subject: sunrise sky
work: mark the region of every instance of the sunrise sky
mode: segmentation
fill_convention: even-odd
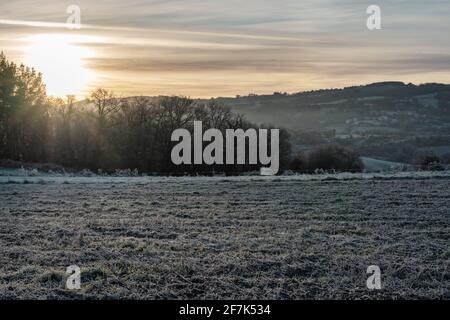
[[[0,49],[13,61],[26,63],[42,72],[50,94],[58,96],[73,94],[81,97],[94,87],[102,86],[122,95],[182,95],[194,97],[230,96],[278,91],[296,92],[306,90],[362,84],[379,81],[395,80],[418,83],[429,82],[450,82],[450,0],[414,0],[365,1],[349,0],[220,0],[112,0],[108,1],[76,0],[15,0],[0,2]],[[382,30],[369,31],[366,26],[366,8],[372,4],[378,4],[382,10]],[[80,6],[82,29],[69,31],[64,24],[69,16],[66,12],[67,7],[73,4]]]

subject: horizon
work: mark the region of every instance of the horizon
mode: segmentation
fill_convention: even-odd
[[[366,26],[368,4],[364,1],[341,3],[331,0],[322,0],[318,9],[317,1],[287,1],[281,6],[274,0],[222,3],[215,1],[165,1],[135,0],[126,4],[115,1],[90,3],[86,0],[76,1],[80,12],[80,28],[67,29],[67,19],[71,16],[70,3],[49,0],[24,0],[0,4],[0,47],[11,60],[34,68],[43,74],[49,95],[61,97],[71,93],[82,99],[96,87],[102,87],[125,96],[151,96],[166,95],[190,96],[199,99],[253,94],[265,95],[271,92],[285,92],[294,93],[331,88],[340,88],[389,80],[407,83],[450,83],[450,67],[449,44],[442,42],[442,34],[450,28],[450,23],[447,18],[450,8],[444,1],[436,0],[433,7],[416,1],[400,2],[377,1],[381,11],[381,30],[369,30]]]
[[[280,91],[261,93],[258,94],[250,93],[239,95],[222,96],[208,97],[195,97],[179,95],[177,96],[181,97],[185,97],[194,100],[199,100],[222,99],[220,98],[229,99],[235,99],[244,97],[248,97],[253,95],[257,97],[260,96],[272,96],[278,93],[282,95],[285,94],[290,96],[300,94],[319,92],[323,90],[344,90],[352,88],[360,87],[364,87],[386,83],[402,83],[404,86],[413,85],[417,87],[425,85],[439,85],[450,86],[450,83],[429,82],[421,83],[416,83],[400,81],[391,81],[387,80],[387,81],[374,82],[370,83],[356,84],[343,87],[338,87],[320,88],[311,90],[287,92],[288,91]],[[147,97],[151,98],[166,97],[173,97],[178,95],[163,95],[158,94],[154,95],[132,95],[126,96],[122,95],[118,95],[118,99],[125,99],[137,97]],[[82,102],[90,98],[86,96],[77,101]],[[116,92],[111,92],[114,94]]]

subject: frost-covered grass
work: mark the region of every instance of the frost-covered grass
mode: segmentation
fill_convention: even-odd
[[[63,175],[21,176],[1,176],[0,189],[0,298],[137,298],[200,299],[239,298],[243,299],[364,298],[450,298],[449,262],[450,258],[450,181],[448,174],[419,172],[376,175],[358,174],[264,177],[132,177],[71,177]],[[73,263],[82,268],[82,288],[79,292],[64,289],[65,268]],[[366,268],[374,264],[381,267],[383,290],[370,292],[366,287]]]
[[[332,181],[359,180],[384,180],[407,179],[450,179],[450,170],[440,171],[400,171],[398,170],[379,172],[350,173],[352,172],[328,173],[319,171],[314,174],[297,174],[288,172],[279,176],[259,176],[257,172],[247,174],[239,176],[231,176],[229,177],[221,176],[154,176],[140,175],[135,171],[129,169],[120,171],[115,174],[110,175],[102,174],[104,175],[96,174],[88,170],[73,173],[43,172],[36,169],[8,169],[0,168],[0,184],[45,184],[49,183],[66,184],[79,184],[117,183],[122,184],[126,183],[141,184],[164,182],[193,182],[197,183],[223,181],[237,182],[242,181]]]

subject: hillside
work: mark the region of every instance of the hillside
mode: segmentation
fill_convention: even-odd
[[[322,90],[292,94],[275,93],[271,95],[252,95],[233,98],[218,98],[218,100],[234,109],[247,115],[251,120],[263,123],[269,122],[292,129],[315,130],[335,129],[338,134],[356,133],[378,130],[385,132],[416,132],[426,133],[439,131],[450,133],[450,85],[438,84],[425,84],[421,85],[407,84],[400,82],[384,82],[367,85],[337,89]]]
[[[233,98],[217,98],[218,101],[247,116],[251,121],[259,123],[269,123],[290,129],[293,139],[294,151],[307,150],[318,144],[339,143],[351,146],[359,151],[362,155],[390,161],[411,163],[417,157],[424,154],[435,154],[434,150],[448,150],[450,145],[450,85],[433,83],[418,85],[395,82],[384,82],[361,86],[305,92],[293,94],[277,93],[270,95],[252,95]],[[448,153],[439,152],[439,156],[448,157]]]
[[[252,123],[271,124],[289,129],[294,153],[310,149],[321,144],[338,143],[350,146],[359,151],[361,155],[382,160],[406,163],[412,163],[416,158],[428,154],[435,154],[441,157],[450,157],[450,134],[450,85],[433,83],[417,85],[400,82],[383,82],[366,85],[349,87],[341,89],[328,89],[290,94],[284,93],[275,93],[271,95],[258,95],[238,96],[234,98],[219,97],[215,99],[221,104],[228,106],[234,111],[244,114]],[[148,97],[150,102],[159,97]],[[197,99],[198,102],[208,102],[204,99]]]

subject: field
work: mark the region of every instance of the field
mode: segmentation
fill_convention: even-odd
[[[4,179],[0,186],[0,298],[76,299],[119,298],[144,299],[349,299],[450,298],[450,209],[450,178],[391,179],[305,180],[290,178],[234,178],[222,177],[200,178],[104,178],[66,178],[56,181],[44,177],[36,180]],[[81,291],[65,289],[66,268],[74,263],[82,269]],[[366,270],[369,265],[378,265],[381,269],[382,290],[371,291],[366,288]]]

